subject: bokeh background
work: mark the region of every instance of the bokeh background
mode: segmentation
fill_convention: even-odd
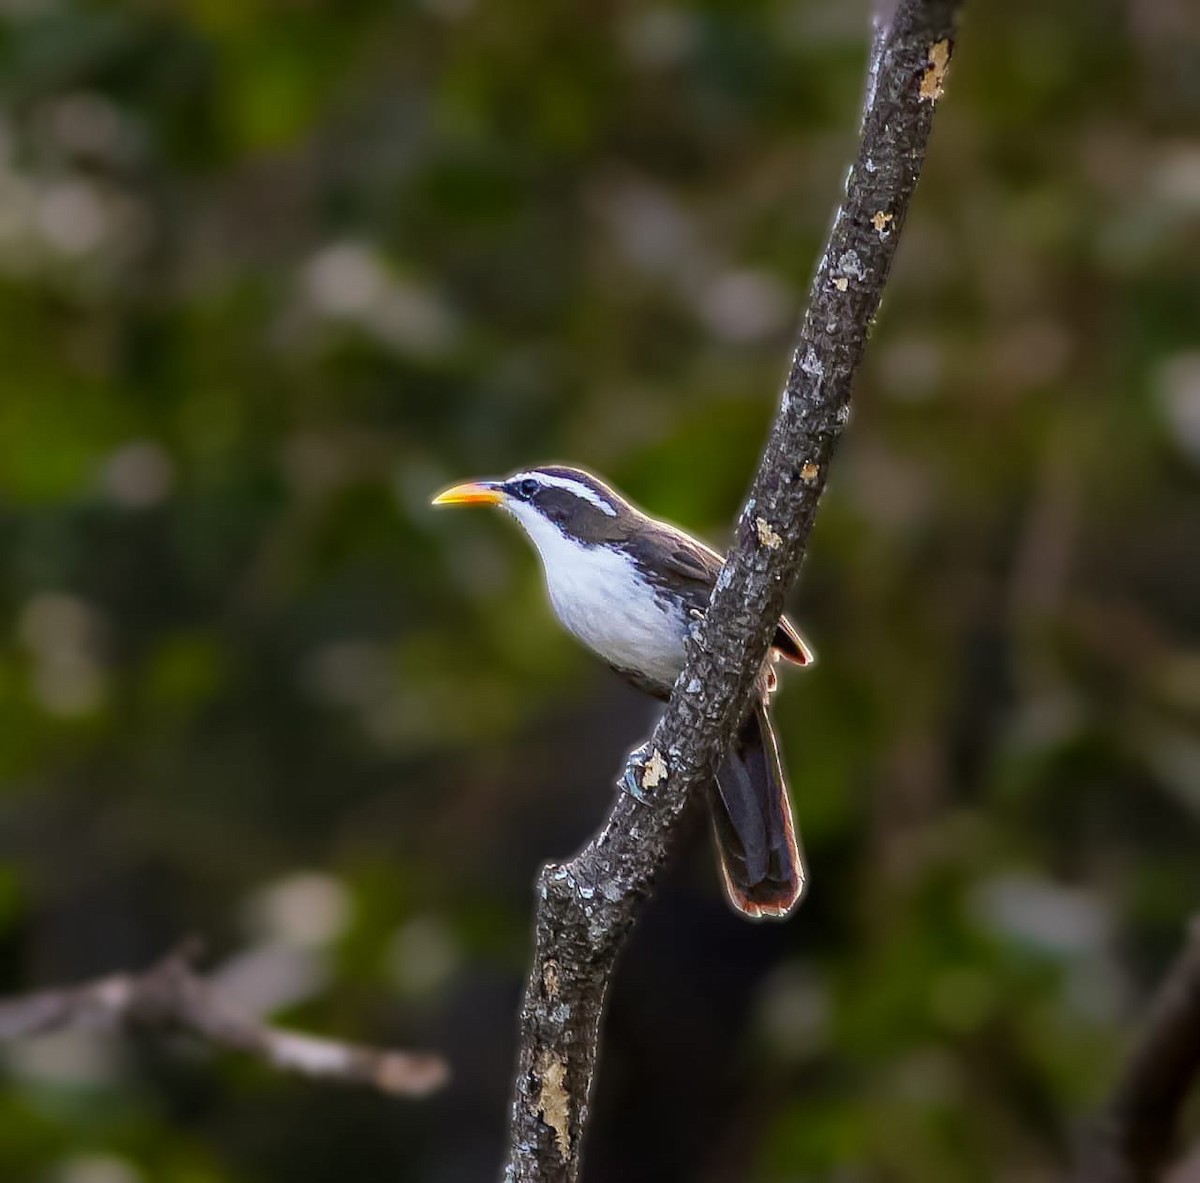
[[[556,458],[596,467],[648,508],[723,543],[768,425],[811,270],[853,149],[865,55],[866,4],[811,0],[580,3],[576,0],[1,0],[0,12],[0,990],[11,993],[150,963],[188,932],[205,935],[224,983],[245,1003],[312,1032],[444,1051],[455,1079],[437,1098],[413,1103],[296,1081],[183,1042],[74,1033],[5,1050],[0,1065],[0,1176],[15,1183],[459,1183],[493,1178],[499,1161],[536,866],[575,849],[603,815],[624,752],[645,734],[655,710],[564,638],[548,614],[533,554],[498,515],[430,512],[428,497],[446,482]],[[608,1024],[586,1175],[588,1183],[948,1183],[1059,1180],[1082,1118],[1103,1097],[1143,1004],[1200,893],[1200,13],[1184,0],[978,0],[968,12],[926,170],[793,607],[822,658],[815,672],[790,676],[777,708],[814,881],[806,906],[786,927],[754,928],[727,912],[698,816],[621,964]]]

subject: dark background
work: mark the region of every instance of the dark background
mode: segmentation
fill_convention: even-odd
[[[302,1183],[490,1180],[499,1161],[536,866],[573,850],[603,816],[624,752],[645,734],[655,710],[578,650],[551,620],[530,548],[496,515],[428,510],[443,483],[554,459],[592,465],[653,511],[722,543],[768,425],[812,266],[852,154],[866,50],[864,5],[831,0],[650,4],[564,0],[125,0],[3,0],[0,6],[0,990],[15,992],[149,963],[187,932],[203,933],[235,996],[312,1032],[444,1051],[455,1079],[437,1098],[412,1103],[306,1083],[189,1044],[72,1033],[5,1050],[0,1097],[0,1177],[20,1183]],[[970,4],[927,166],[793,607],[821,657],[815,671],[790,675],[776,706],[814,881],[806,906],[784,927],[745,925],[723,905],[699,816],[623,959],[605,1035],[588,1183],[946,1183],[1059,1179],[1080,1119],[1102,1099],[1138,1013],[1200,898],[1200,60],[1197,10],[1185,0]]]

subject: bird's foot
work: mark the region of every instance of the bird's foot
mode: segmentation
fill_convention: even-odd
[[[698,642],[700,631],[706,615],[704,611],[700,609],[691,609],[689,612],[689,622],[687,628],[688,638],[693,643]]]
[[[628,755],[624,771],[618,782],[618,787],[639,802],[645,804],[649,800],[643,783],[647,765],[651,757],[649,741],[632,750]]]

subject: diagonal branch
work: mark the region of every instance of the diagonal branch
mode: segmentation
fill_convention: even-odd
[[[770,437],[705,620],[666,711],[653,732],[641,783],[652,792],[649,806],[620,795],[600,832],[569,863],[546,865],[539,878],[534,952],[520,1019],[519,1046],[505,1178],[513,1183],[570,1183],[577,1178],[596,1058],[600,1020],[614,964],[638,909],[667,854],[674,827],[689,797],[708,783],[745,709],[788,591],[798,574],[832,455],[849,416],[851,386],[879,305],[925,152],[952,47],[959,0],[901,0],[882,13],[876,27],[859,150],[812,286],[809,304]]]
[[[130,1027],[184,1030],[214,1045],[250,1054],[277,1069],[319,1079],[369,1086],[392,1095],[422,1097],[440,1088],[448,1078],[448,1068],[439,1055],[386,1050],[310,1036],[263,1024],[232,1009],[213,986],[191,968],[195,949],[189,944],[140,974],[116,974],[77,986],[47,990],[0,1001],[0,1044],[71,1027]]]
[[[1192,921],[1185,946],[1154,996],[1143,1031],[1128,1060],[1104,1115],[1083,1150],[1078,1183],[1152,1183],[1160,1178],[1175,1152],[1180,1114],[1190,1090],[1200,1077],[1200,916]]]

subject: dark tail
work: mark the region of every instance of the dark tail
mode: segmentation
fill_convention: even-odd
[[[711,809],[720,864],[728,897],[738,911],[754,918],[783,918],[794,908],[804,893],[807,879],[795,833],[791,808],[775,735],[764,702],[759,701],[745,721],[726,760],[718,772],[716,789],[711,795]]]

